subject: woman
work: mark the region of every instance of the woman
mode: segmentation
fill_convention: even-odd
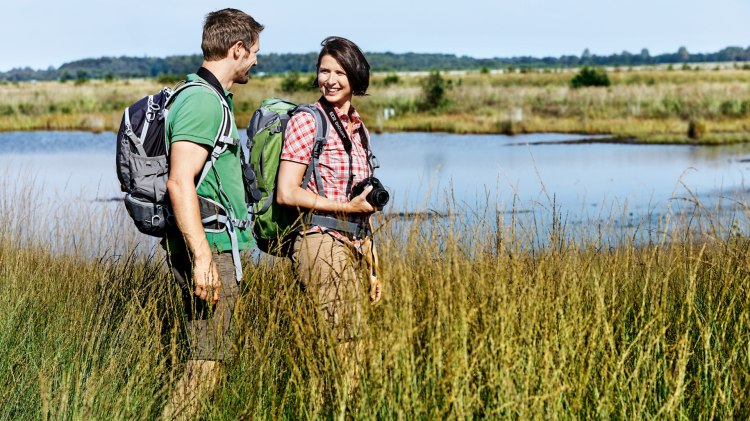
[[[359,115],[352,105],[353,96],[365,96],[369,83],[369,65],[362,52],[353,42],[338,36],[324,39],[317,63],[317,83],[322,96],[316,104],[327,116],[329,129],[325,146],[319,158],[318,168],[322,190],[318,189],[316,177],[311,177],[307,186],[301,186],[313,149],[316,125],[315,119],[311,114],[302,112],[295,114],[287,125],[278,176],[277,200],[279,204],[295,207],[328,221],[345,221],[347,226],[364,227],[362,231],[356,232],[333,228],[338,224],[307,225],[297,236],[292,247],[292,259],[296,274],[303,287],[313,295],[339,340],[344,342],[356,339],[360,325],[360,288],[356,267],[364,260],[370,267],[370,300],[377,302],[380,298],[380,285],[374,270],[377,262],[376,254],[369,237],[369,216],[377,209],[365,199],[372,189],[371,185],[350,200],[352,187],[373,175],[368,133]]]

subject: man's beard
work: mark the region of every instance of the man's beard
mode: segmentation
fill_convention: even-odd
[[[250,79],[249,73],[246,73],[235,79],[234,83],[239,84],[247,84],[249,81],[249,77]]]

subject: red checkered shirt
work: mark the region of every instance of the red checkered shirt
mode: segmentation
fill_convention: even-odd
[[[345,203],[349,201],[346,192],[349,175],[349,157],[345,150],[343,142],[329,121],[329,131],[325,148],[320,156],[318,169],[322,180],[325,197],[338,202]],[[308,165],[311,161],[312,150],[314,143],[316,125],[315,120],[309,113],[302,112],[294,115],[288,123],[285,134],[285,140],[280,159]],[[351,163],[353,178],[352,186],[372,175],[369,165],[367,151],[363,145],[360,133],[360,128],[364,129],[369,140],[369,134],[364,126],[360,116],[353,108],[349,117],[341,112],[338,107],[334,108],[345,130],[351,134],[350,139],[352,143]],[[335,231],[319,227],[315,227],[305,232],[324,232],[329,231],[337,238],[354,246],[359,246],[353,243],[345,236]],[[367,223],[369,218],[358,215],[350,215],[349,221],[357,223]],[[306,188],[317,195],[318,191],[314,174]],[[319,213],[322,215],[335,217],[335,214]],[[320,102],[314,104],[323,111]]]

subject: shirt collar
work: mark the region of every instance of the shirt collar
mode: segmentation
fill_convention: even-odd
[[[205,68],[201,67],[197,73],[187,75],[187,81],[194,81],[200,79],[211,85],[216,89],[220,89],[224,94],[225,98],[230,99],[233,97],[233,93],[223,88],[216,77],[209,71]],[[200,76],[204,75],[205,77]]]
[[[348,116],[341,111],[339,107],[333,105],[334,110],[341,121],[347,121],[351,120],[354,129],[357,129],[362,123],[361,117],[357,111],[350,102],[350,113]],[[318,100],[318,104],[322,109],[322,105]]]

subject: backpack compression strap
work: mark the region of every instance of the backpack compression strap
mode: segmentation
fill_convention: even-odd
[[[147,98],[147,110],[144,123],[139,137],[135,135],[131,122],[129,111],[130,107],[126,107],[124,115],[125,127],[126,127],[125,134],[131,141],[141,156],[148,156],[143,146],[141,139],[145,139],[151,122],[159,118],[160,105],[154,102],[154,95],[149,95]],[[162,91],[162,94],[169,95],[169,89],[165,87]]]

